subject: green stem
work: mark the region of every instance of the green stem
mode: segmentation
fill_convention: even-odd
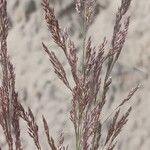
[[[85,80],[85,68],[86,70],[85,65],[85,61],[86,57],[85,59],[86,47],[86,31],[84,26],[83,29],[83,54],[82,59],[83,59],[82,63],[82,67],[83,77]]]

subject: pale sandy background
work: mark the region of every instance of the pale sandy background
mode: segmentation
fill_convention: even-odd
[[[57,137],[62,128],[64,130],[66,143],[70,145],[70,150],[74,149],[72,140],[73,130],[72,125],[69,119],[70,101],[71,103],[70,93],[56,77],[46,55],[45,54],[42,49],[41,42],[43,41],[48,44],[50,48],[56,52],[62,61],[68,72],[69,68],[62,56],[63,56],[52,41],[47,30],[44,20],[43,14],[40,3],[40,0],[8,0],[8,8],[11,25],[8,41],[9,53],[16,69],[16,87],[19,92],[20,101],[27,107],[28,105],[33,111],[40,128],[40,138],[44,150],[49,149],[45,143],[45,139],[43,131],[43,126],[41,118],[42,114],[46,116],[50,127],[50,131],[52,136]],[[150,0],[133,0],[130,11],[131,15],[131,20],[129,32],[123,52],[113,73],[113,85],[110,94],[109,104],[106,108],[106,113],[109,113],[127,94],[131,87],[134,87],[139,82],[144,85],[132,100],[133,110],[128,123],[125,127],[118,146],[118,150],[150,150],[150,80],[149,76],[150,72]],[[101,41],[105,35],[109,40],[112,33],[116,10],[120,4],[120,0],[99,0],[98,11],[96,18],[89,31],[89,35],[91,34],[95,40],[96,45]],[[56,13],[61,23],[62,27],[68,26],[77,45],[80,46],[79,26],[77,22],[72,3],[72,0],[51,0],[51,5],[55,6]],[[36,149],[33,145],[32,139],[27,136],[27,130],[24,124],[22,124],[23,129],[22,133],[24,148],[30,150]],[[5,146],[4,149],[8,150]],[[2,141],[1,144],[5,144]]]

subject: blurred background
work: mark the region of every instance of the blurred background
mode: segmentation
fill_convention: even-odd
[[[47,145],[45,144],[45,140],[42,121],[42,114],[46,117],[49,124],[51,135],[57,138],[63,128],[65,138],[65,143],[70,145],[71,149],[73,149],[73,127],[71,122],[69,119],[69,114],[71,98],[71,94],[53,72],[53,69],[47,57],[42,48],[41,43],[44,42],[48,45],[51,50],[55,51],[65,67],[66,71],[70,71],[61,52],[53,42],[46,26],[40,0],[8,0],[8,13],[11,26],[8,39],[8,44],[10,57],[15,67],[16,75],[16,88],[19,93],[20,101],[26,107],[30,106],[39,125],[39,129],[40,139],[44,149],[47,149]],[[122,99],[126,97],[131,88],[135,86],[139,83],[141,83],[142,87],[132,99],[129,105],[133,105],[133,110],[129,118],[129,120],[120,137],[118,145],[118,150],[150,150],[150,117],[149,119],[150,111],[150,1],[146,0],[139,1],[133,0],[130,9],[131,19],[128,36],[120,58],[114,69],[112,74],[113,84],[109,93],[108,102],[105,114],[109,114]],[[101,42],[105,36],[109,40],[111,39],[115,18],[115,14],[120,4],[120,0],[98,0],[95,19],[89,29],[88,35],[92,35],[94,43],[97,44]],[[63,28],[68,27],[69,30],[77,46],[80,47],[81,36],[80,29],[80,25],[75,14],[75,7],[72,0],[50,0],[50,3],[55,9],[56,14]],[[30,150],[36,149],[32,141],[28,136],[27,130],[25,124],[22,122],[22,139],[24,148]],[[5,145],[4,140],[1,136],[1,145]]]

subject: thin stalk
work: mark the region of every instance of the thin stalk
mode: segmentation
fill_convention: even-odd
[[[85,70],[86,70],[85,66],[86,68],[85,64],[86,58],[85,59],[86,55],[85,57],[86,51],[86,32],[87,32],[85,19],[81,17],[78,19],[81,19],[81,22],[83,22],[81,26],[81,32],[83,37],[82,52],[82,65],[81,63],[82,67],[82,70],[83,82],[85,82],[86,75]],[[81,138],[82,134],[81,131],[82,115],[82,110],[80,110],[80,102],[78,104],[78,117],[77,126],[75,130],[76,138],[76,150],[81,150]],[[79,101],[82,101],[83,100],[82,96],[81,99]],[[84,98],[84,95],[83,96]]]
[[[80,139],[81,141],[81,129],[80,131],[81,126],[82,114],[81,116],[80,106],[77,108],[79,108],[78,111],[78,118],[79,118],[77,122],[76,136],[76,150],[81,150]]]
[[[84,82],[85,82],[85,75],[86,77],[85,72],[86,69],[85,66],[86,68],[85,64],[86,58],[85,53],[86,55],[86,35],[87,29],[86,28],[86,24],[87,23],[83,22],[83,27],[82,31],[83,39],[83,45],[82,46],[83,52],[82,56],[83,54],[82,59],[82,70]]]

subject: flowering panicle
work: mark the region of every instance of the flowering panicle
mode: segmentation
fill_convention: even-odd
[[[44,117],[43,115],[43,120],[45,132],[49,146],[52,150],[68,150],[68,145],[66,148],[64,145],[64,137],[62,131],[61,133],[58,140],[58,144],[57,145],[52,137],[50,137],[49,133],[49,129],[48,124],[45,118]]]
[[[95,13],[96,7],[96,1],[98,0],[86,0],[84,3],[85,7],[84,5],[84,15],[86,23],[89,24],[93,21]]]
[[[33,140],[37,149],[41,150],[41,144],[40,146],[38,131],[39,131],[38,126],[35,120],[35,118],[30,108],[28,108],[28,111],[25,111],[24,107],[22,106],[18,100],[18,94],[15,89],[15,77],[14,68],[9,58],[7,48],[7,38],[9,27],[9,25],[7,13],[7,4],[6,0],[0,0],[0,57],[2,72],[2,84],[0,88],[0,124],[2,127],[6,140],[8,147],[9,150],[14,150],[14,149],[18,150],[22,150],[23,148],[22,147],[20,135],[20,118],[21,118],[27,123],[28,131],[28,132],[30,136]],[[58,74],[62,74],[63,70],[62,66],[54,66],[56,67],[56,71],[58,71]],[[51,61],[55,63],[59,63],[55,57],[55,55],[51,54]],[[60,150],[65,148],[60,145],[55,149]],[[61,140],[61,144],[64,144]],[[45,124],[45,121],[42,122]]]
[[[76,10],[80,17],[81,17],[81,21],[83,21],[83,26],[86,30],[88,27],[92,22],[94,18],[95,14],[97,0],[74,0],[76,6]]]
[[[64,68],[56,56],[54,52],[50,52],[47,47],[46,47],[44,43],[43,44],[44,50],[46,51],[49,56],[49,58],[55,70],[55,72],[58,76],[69,89],[71,90],[71,88],[66,76],[66,72],[65,72]]]
[[[7,39],[9,27],[9,23],[7,13],[7,4],[6,0],[1,0],[0,3],[0,56],[2,72],[2,84],[0,88],[0,105],[1,103],[0,110],[0,118],[1,122],[0,123],[4,132],[5,138],[6,136],[6,142],[7,140],[9,150],[13,150],[14,144],[15,141],[15,146],[17,150],[21,150],[20,130],[19,121],[19,117],[17,112],[18,96],[18,95],[15,90],[15,77],[13,65],[11,63],[8,55],[7,46]]]
[[[115,51],[117,52],[116,55],[109,58],[108,67],[106,75],[106,79],[104,80],[107,80],[109,75],[110,75],[113,67],[116,62],[117,61],[122,49],[124,45],[128,30],[130,18],[129,16],[124,19],[125,20],[123,24],[122,21],[126,14],[129,8],[131,1],[132,0],[122,0],[121,3],[121,5],[117,12],[116,17],[114,28],[113,34],[111,42],[111,47],[109,51],[111,53],[113,53]]]
[[[78,59],[75,45],[71,40],[67,32],[63,32],[60,27],[58,21],[55,16],[52,8],[48,4],[48,0],[42,0],[42,3],[48,28],[51,34],[54,41],[64,52],[69,64],[71,68],[71,72],[75,83],[74,87],[70,87],[66,76],[65,70],[60,68],[61,64],[56,57],[53,52],[49,51],[47,47],[43,44],[44,49],[48,55],[54,68],[55,72],[68,88],[71,89],[72,95],[72,107],[70,111],[70,118],[74,126],[76,139],[76,150],[97,150],[102,147],[107,150],[113,150],[116,144],[116,138],[127,121],[127,118],[131,110],[131,107],[119,120],[120,109],[125,103],[129,101],[139,87],[138,86],[130,92],[127,98],[123,100],[119,106],[115,108],[113,112],[109,115],[102,124],[102,118],[101,114],[103,107],[106,102],[106,97],[110,86],[112,82],[111,75],[112,70],[122,50],[126,37],[128,29],[129,23],[129,17],[125,19],[126,12],[128,11],[131,1],[132,0],[122,0],[121,5],[117,12],[111,44],[110,50],[105,54],[105,49],[107,42],[106,37],[100,46],[96,47],[92,46],[92,41],[90,36],[86,41],[86,34],[88,27],[92,21],[94,17],[95,10],[96,4],[96,0],[75,0],[76,10],[80,17],[83,22],[83,30],[84,34],[83,47],[83,65],[82,74],[78,73],[78,67],[77,65]],[[106,120],[108,120],[112,116],[115,111],[112,123],[109,128],[105,143],[101,145],[101,136],[103,136],[103,129]],[[104,65],[108,60],[108,65],[106,71],[106,75],[103,81],[102,74],[102,68],[106,65]],[[102,93],[98,93],[101,89]],[[121,22],[124,18],[124,23]]]
[[[122,0],[121,5],[117,13],[111,42],[111,46],[108,51],[108,53],[105,51],[107,43],[106,37],[104,40],[98,47],[93,46],[92,43],[91,37],[87,38],[86,35],[87,30],[94,17],[96,4],[96,0],[75,0],[77,13],[80,15],[83,22],[83,30],[84,34],[83,47],[83,64],[82,73],[79,71],[78,64],[77,48],[67,31],[62,30],[54,13],[54,9],[49,6],[49,0],[42,0],[42,4],[48,29],[54,41],[63,52],[69,65],[74,82],[73,86],[70,85],[65,69],[53,51],[50,51],[47,46],[43,43],[43,47],[48,56],[56,74],[58,77],[72,93],[72,97],[70,115],[70,119],[74,126],[75,136],[76,150],[97,150],[102,148],[104,150],[113,150],[117,143],[117,137],[128,120],[128,117],[131,111],[131,106],[122,116],[120,110],[132,97],[139,88],[139,85],[131,90],[128,95],[108,116],[103,118],[107,118],[102,122],[102,112],[107,99],[107,94],[112,82],[111,73],[114,66],[119,57],[126,39],[129,23],[129,17],[125,18],[127,12],[130,6],[131,0]],[[9,23],[7,13],[7,5],[6,0],[0,0],[0,62],[2,70],[2,84],[0,87],[0,122],[9,150],[23,150],[20,135],[20,117],[26,122],[29,135],[33,140],[35,145],[38,150],[42,150],[42,147],[40,143],[39,132],[39,128],[35,120],[35,118],[30,107],[27,112],[18,100],[18,94],[15,89],[15,77],[14,68],[9,58],[7,50],[7,38],[9,27]],[[64,135],[61,133],[57,142],[54,139],[49,133],[49,128],[46,120],[43,116],[43,120],[44,130],[50,150],[68,150],[69,146],[64,146]],[[108,128],[106,137],[104,137],[104,133],[103,131],[106,121],[112,117],[111,125]],[[102,69],[106,71],[105,77],[102,76]],[[104,68],[106,62],[108,63],[107,68]],[[123,24],[123,20],[125,20]]]
[[[48,0],[43,0],[42,3],[43,8],[45,13],[45,17],[47,24],[49,30],[55,43],[62,49],[70,66],[73,77],[74,80],[77,85],[79,78],[78,79],[77,68],[77,61],[78,59],[76,55],[76,50],[74,42],[72,41],[67,32],[67,31],[64,32],[60,27],[58,21],[55,16],[53,9],[49,7],[49,5]],[[47,47],[43,45],[44,47],[44,49],[48,54],[50,58],[50,56],[49,54],[54,54],[54,52],[48,52],[48,48],[45,48]],[[68,84],[67,87],[71,89],[71,88]],[[62,77],[61,79],[63,80]]]

